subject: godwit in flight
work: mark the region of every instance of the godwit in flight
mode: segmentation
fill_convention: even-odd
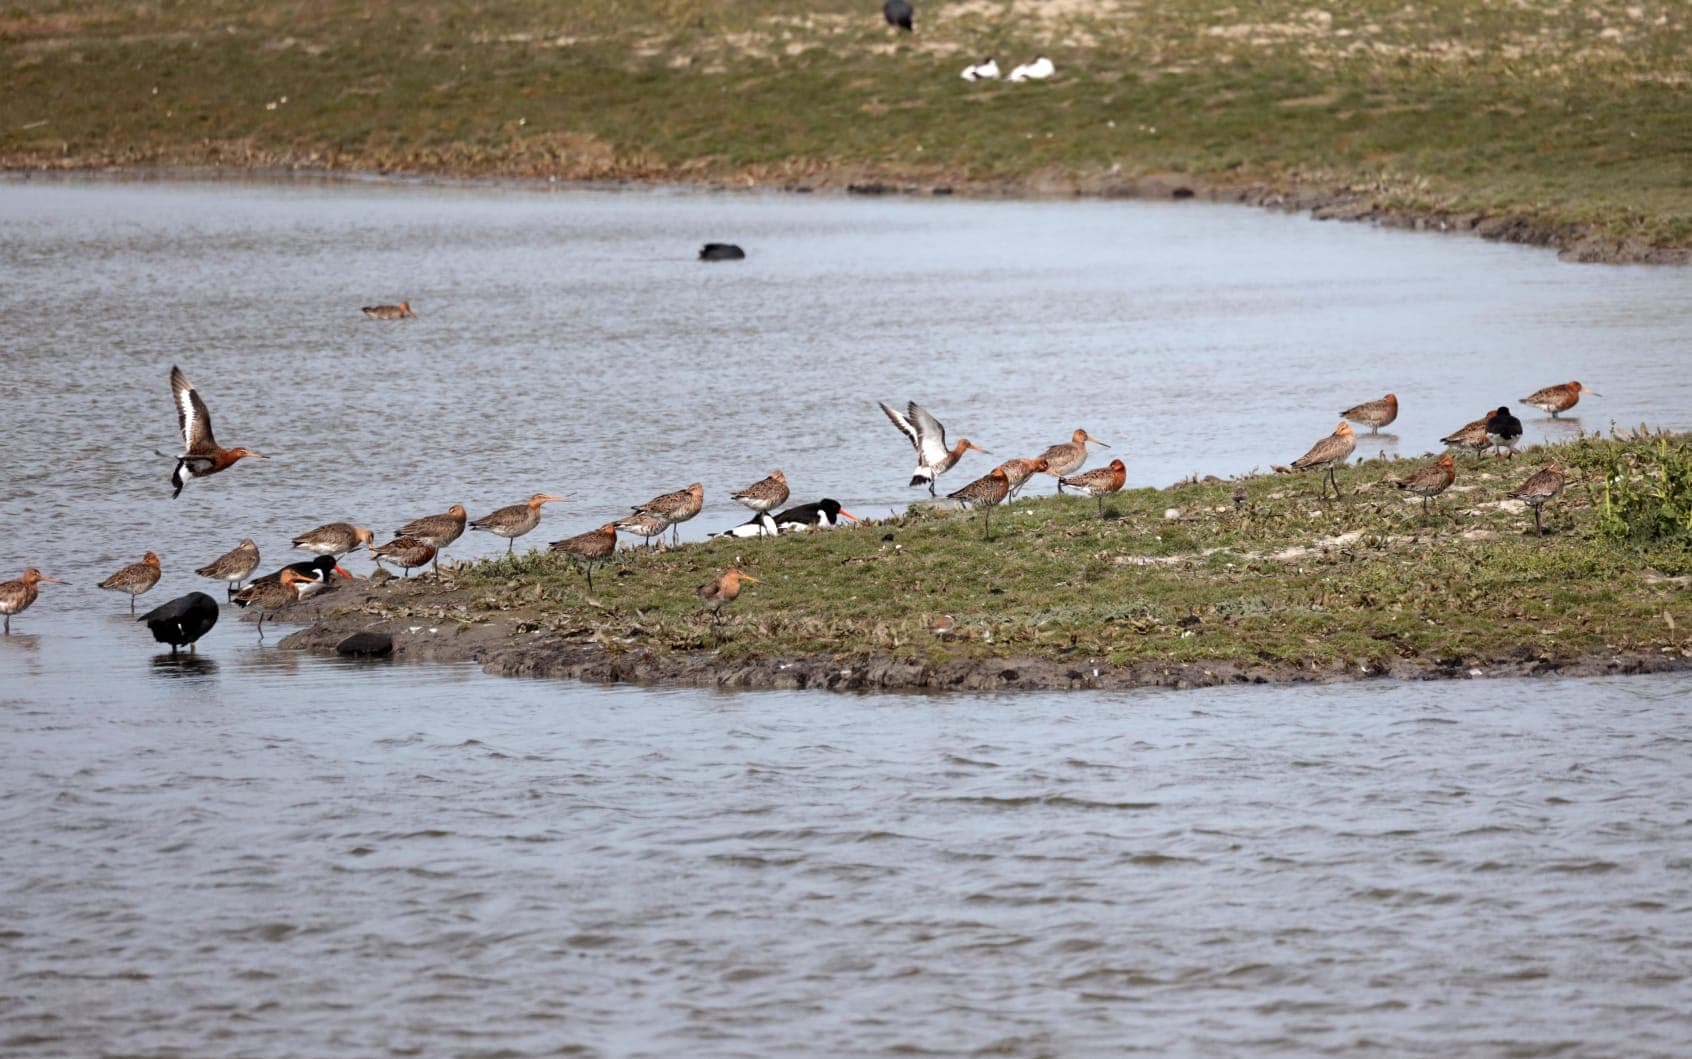
[[[1378,433],[1381,428],[1389,425],[1398,417],[1398,400],[1394,394],[1389,393],[1380,399],[1363,403],[1347,409],[1340,414],[1342,418],[1371,428],[1371,433]]]
[[[132,616],[135,611],[135,597],[148,591],[157,584],[161,576],[160,561],[156,554],[149,550],[140,562],[126,566],[99,583],[97,587],[105,590],[128,593],[130,597]]]
[[[1320,440],[1303,456],[1292,462],[1291,466],[1297,470],[1325,469],[1326,473],[1322,481],[1321,497],[1325,498],[1328,483],[1333,483],[1336,500],[1341,496],[1334,469],[1345,462],[1355,449],[1354,430],[1348,422],[1341,421],[1331,435]]]
[[[918,462],[908,486],[927,486],[931,494],[935,496],[935,482],[938,476],[947,472],[958,462],[966,451],[988,452],[966,439],[960,439],[954,447],[947,449],[944,426],[928,412],[915,402],[908,402],[906,414],[902,414],[883,402],[878,402],[881,409],[892,423],[908,438],[917,452]]]
[[[243,580],[249,577],[260,561],[260,554],[255,542],[250,538],[245,538],[236,547],[206,565],[196,569],[195,573],[201,576],[226,582],[227,594],[230,598]]]
[[[568,495],[553,495],[537,493],[531,496],[527,502],[503,507],[468,524],[470,529],[490,532],[508,540],[508,555],[512,552],[515,538],[526,534],[536,528],[541,520],[541,506],[548,502],[558,502],[568,499]]]
[[[25,570],[21,579],[0,583],[0,616],[4,617],[4,634],[9,635],[9,620],[12,615],[17,614],[28,608],[36,600],[38,593],[37,585],[42,582],[69,584],[59,579],[43,575],[34,567]]]
[[[219,473],[244,458],[264,458],[262,454],[240,447],[225,449],[218,446],[213,435],[211,419],[207,406],[179,367],[172,366],[170,380],[184,443],[184,452],[175,458],[178,462],[172,473],[173,498],[179,495],[187,480]]]
[[[1598,396],[1602,395],[1584,386],[1578,381],[1572,381],[1566,384],[1546,387],[1522,399],[1523,403],[1550,413],[1553,418],[1557,418],[1561,413],[1575,406],[1582,395]]]

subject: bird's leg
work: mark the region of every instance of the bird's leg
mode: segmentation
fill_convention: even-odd
[[[4,635],[9,635],[9,614],[4,616]]]
[[[1103,512],[1103,494],[1101,493],[1098,497],[1098,514],[1101,519],[1104,517]]]
[[[1534,505],[1535,517],[1536,535],[1542,538],[1543,534],[1541,520],[1541,509],[1539,505]]]
[[[135,613],[135,596],[132,592],[131,597],[131,611],[132,617]]]
[[[514,538],[508,538],[508,556],[513,553],[514,542]]]
[[[264,638],[262,630],[265,613],[261,610],[259,614],[258,627],[258,633],[260,641],[262,642]]]

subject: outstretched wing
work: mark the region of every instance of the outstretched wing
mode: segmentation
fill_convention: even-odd
[[[921,448],[919,436],[915,427],[905,416],[884,402],[878,402],[880,408],[888,418],[907,438],[920,455]]]
[[[920,461],[923,465],[935,466],[944,462],[949,454],[944,428],[940,422],[918,404],[911,401],[908,405],[909,421],[914,425],[916,432],[916,444]]]
[[[171,386],[178,413],[179,427],[184,439],[184,453],[191,454],[217,449],[213,434],[210,414],[205,404],[179,367],[172,367]]]

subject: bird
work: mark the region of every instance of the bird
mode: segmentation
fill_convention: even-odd
[[[1345,462],[1355,449],[1354,431],[1350,424],[1342,420],[1331,435],[1316,442],[1305,455],[1293,461],[1291,466],[1297,470],[1325,469],[1326,473],[1322,483],[1321,497],[1325,498],[1328,483],[1333,482],[1336,500],[1341,496],[1334,469]]]
[[[463,505],[455,503],[445,513],[426,516],[410,521],[394,532],[397,538],[412,538],[427,544],[436,550],[436,555],[432,560],[435,569],[438,573],[438,552],[458,539],[465,532],[467,512]]]
[[[593,592],[591,575],[593,566],[606,560],[614,553],[616,542],[617,524],[613,522],[564,540],[552,542],[549,546],[550,551],[564,556],[585,573],[589,593]]]
[[[886,0],[882,8],[885,21],[890,25],[908,31],[913,31],[913,6],[906,0]]]
[[[217,624],[220,609],[214,598],[202,592],[196,591],[171,600],[140,616],[136,621],[146,623],[156,642],[170,644],[172,656],[177,655],[179,647],[188,646],[193,652],[195,643]]]
[[[698,588],[697,593],[705,609],[710,611],[714,620],[720,621],[722,608],[736,599],[740,593],[742,582],[762,583],[760,579],[732,567]]]
[[[1510,413],[1507,406],[1500,406],[1489,418],[1485,429],[1490,444],[1500,450],[1508,447],[1511,459],[1514,455],[1515,447],[1523,434],[1523,427],[1519,419]]]
[[[37,585],[43,582],[69,584],[59,579],[41,574],[38,569],[32,567],[25,570],[20,579],[0,583],[0,614],[4,619],[3,630],[5,635],[9,635],[9,621],[11,616],[20,613],[34,603],[38,593]]]
[[[172,366],[170,381],[184,443],[184,452],[175,458],[177,463],[172,473],[173,498],[179,496],[188,479],[204,477],[221,472],[244,458],[266,458],[261,454],[242,447],[223,449],[215,442],[210,414],[203,400],[179,367]]]
[[[1090,436],[1085,429],[1078,428],[1073,432],[1071,441],[1051,446],[1039,457],[1048,464],[1043,472],[1058,479],[1058,492],[1062,493],[1063,479],[1080,469],[1087,459],[1086,445],[1090,442],[1109,448],[1108,444]]]
[[[652,542],[654,537],[661,537],[670,526],[669,522],[660,516],[648,513],[633,513],[618,520],[614,523],[616,530],[633,534],[644,538],[646,547],[655,547]],[[765,513],[754,517],[754,523],[759,519],[769,519]]]
[[[984,539],[990,540],[990,516],[991,508],[1004,501],[1009,491],[1008,479],[1003,469],[995,468],[987,475],[979,478],[949,495],[949,499],[957,500],[965,505],[982,510],[984,515]]]
[[[325,524],[293,538],[290,542],[294,548],[319,554],[338,557],[347,554],[361,546],[374,551],[374,534],[371,529],[344,522]]]
[[[1575,406],[1582,395],[1598,396],[1602,395],[1584,386],[1578,381],[1572,381],[1567,384],[1545,387],[1528,396],[1521,399],[1523,403],[1549,413],[1555,419],[1561,413]]]
[[[703,245],[698,255],[699,260],[710,261],[743,260],[746,256],[744,250],[736,244],[710,242]]]
[[[1098,499],[1099,517],[1103,518],[1103,499],[1105,495],[1116,492],[1121,489],[1125,482],[1125,466],[1122,460],[1115,459],[1106,467],[1093,469],[1082,474],[1061,479],[1060,483],[1082,491]]]
[[[1492,445],[1486,429],[1492,417],[1496,414],[1496,410],[1488,410],[1479,419],[1472,421],[1453,433],[1442,438],[1441,442],[1449,447],[1466,448],[1474,450],[1478,462],[1483,452]]]
[[[775,518],[767,512],[758,512],[748,521],[708,536],[712,539],[725,536],[740,538],[749,538],[778,535],[780,531]],[[619,529],[623,529],[627,519],[618,523]],[[637,519],[648,517],[636,515],[630,518]]]
[[[555,495],[535,493],[526,502],[501,508],[468,523],[470,530],[487,531],[508,540],[508,555],[512,552],[515,538],[526,534],[536,528],[541,520],[541,506],[548,502],[558,502],[568,499],[568,495]]]
[[[961,73],[962,80],[971,81],[1000,79],[1001,71],[993,57],[987,57],[979,63],[968,66]]]
[[[1029,458],[1013,458],[1002,463],[999,468],[1005,472],[1010,486],[1009,498],[1014,498],[1033,475],[1044,472],[1049,465],[1044,457]]]
[[[702,508],[703,498],[702,483],[696,482],[684,489],[664,494],[632,508],[635,513],[650,514],[663,518],[671,526],[675,540],[679,542],[679,532],[674,529],[679,523],[687,521],[696,516]]]
[[[1020,65],[1014,68],[1007,79],[1012,82],[1019,82],[1027,80],[1043,80],[1051,77],[1055,72],[1055,66],[1049,58],[1040,55],[1031,63]]]
[[[778,513],[773,520],[777,531],[783,533],[804,531],[815,528],[832,528],[838,525],[841,518],[855,522],[859,519],[843,508],[837,500],[825,498],[817,502],[797,506]]]
[[[1436,462],[1422,466],[1406,477],[1395,482],[1397,488],[1422,498],[1424,515],[1429,511],[1429,500],[1445,491],[1455,481],[1454,460],[1451,453],[1442,453]]]
[[[1564,488],[1565,480],[1562,470],[1557,462],[1553,460],[1530,477],[1514,490],[1507,493],[1508,497],[1523,501],[1532,507],[1534,512],[1536,535],[1543,537],[1541,519],[1541,509],[1544,504],[1556,498]]]
[[[1390,425],[1398,416],[1398,400],[1394,394],[1388,393],[1383,398],[1356,405],[1340,413],[1342,418],[1357,424],[1370,427],[1372,433],[1378,433],[1380,428]]]
[[[226,582],[228,597],[232,597],[234,592],[260,563],[259,549],[251,538],[244,538],[237,546],[206,565],[196,569],[195,573],[201,576]]]
[[[258,629],[259,640],[263,640],[262,626],[265,618],[297,602],[300,598],[300,586],[309,580],[291,569],[283,569],[276,581],[262,581],[252,584],[236,593],[232,600],[239,607],[253,610],[259,614]]]
[[[154,552],[148,551],[140,562],[126,566],[99,583],[97,587],[114,592],[124,592],[130,594],[131,614],[135,613],[135,597],[148,591],[158,583],[161,575],[160,560]]]
[[[315,559],[291,563],[281,569],[254,580],[254,584],[279,581],[284,570],[291,570],[310,581],[297,584],[298,597],[303,600],[319,593],[330,587],[329,575],[337,574],[348,580],[353,580],[353,575],[339,565],[333,556],[320,556]]]
[[[743,505],[756,512],[768,511],[786,502],[790,494],[788,484],[784,474],[780,469],[775,469],[770,475],[738,492],[731,494],[730,499]]]
[[[383,320],[395,320],[407,318],[415,318],[416,314],[411,308],[408,300],[403,300],[397,305],[386,304],[361,307],[361,311],[366,315],[374,319]]]
[[[956,622],[954,616],[948,613],[935,620],[928,625],[928,631],[937,638],[944,640],[950,638],[956,629]]]
[[[394,563],[405,571],[404,576],[409,578],[409,570],[433,562],[436,558],[437,548],[425,541],[414,537],[402,535],[384,545],[371,549],[371,555],[380,568],[385,561]]]
[[[883,402],[878,402],[881,409],[892,423],[909,439],[918,456],[918,462],[909,483],[911,487],[927,485],[931,495],[935,495],[935,482],[938,476],[947,472],[960,460],[966,451],[988,452],[966,439],[960,439],[955,447],[947,449],[945,427],[928,412],[915,402],[908,402],[906,414],[902,414]]]

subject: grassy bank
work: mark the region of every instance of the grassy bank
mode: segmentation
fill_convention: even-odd
[[[1345,501],[1316,501],[1317,478],[1269,476],[1246,480],[1243,503],[1233,501],[1234,482],[1127,491],[1109,500],[1103,520],[1089,498],[1042,496],[998,510],[992,542],[983,540],[979,516],[928,511],[862,527],[770,540],[717,540],[661,552],[629,551],[597,575],[591,597],[577,574],[544,552],[483,562],[444,579],[374,587],[338,634],[388,616],[400,627],[426,625],[450,642],[462,629],[498,629],[508,646],[568,641],[630,653],[709,653],[715,664],[772,657],[882,657],[934,666],[969,659],[1028,658],[1090,666],[1223,662],[1267,668],[1285,680],[1311,673],[1462,672],[1537,661],[1550,670],[1617,654],[1666,656],[1665,665],[1692,662],[1692,439],[1582,440],[1508,461],[1460,459],[1456,483],[1429,515],[1390,484],[1421,461],[1368,461],[1340,472]],[[1546,511],[1547,536],[1533,536],[1532,515],[1503,495],[1552,453],[1563,464],[1571,484]],[[694,589],[732,563],[764,580],[746,588],[717,627],[702,613]],[[945,639],[930,632],[929,623],[949,613],[957,626]]]
[[[1692,111],[1685,106],[1692,15],[1668,0],[1421,0],[1364,0],[1321,8],[1297,1],[989,0],[919,4],[916,35],[900,36],[881,23],[874,1],[619,0],[594,6],[449,0],[113,4],[44,0],[0,8],[0,164],[12,168],[164,165],[309,168],[531,177],[732,180],[810,186],[864,179],[1110,193],[1163,173],[1204,186],[1332,195],[1364,212],[1436,214],[1469,226],[1481,217],[1512,218],[1562,246],[1591,235],[1612,248],[1692,247]],[[1045,84],[963,83],[957,71],[988,53],[1006,67],[1046,52],[1060,72]],[[1496,235],[1523,238],[1522,227],[1498,223]]]

